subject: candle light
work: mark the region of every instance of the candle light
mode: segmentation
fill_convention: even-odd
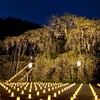
[[[30,94],[28,94],[28,99],[31,99],[32,97],[32,95]]]
[[[11,92],[11,97],[14,97],[14,92]]]
[[[59,95],[61,93],[59,89],[58,92]]]
[[[57,93],[55,91],[54,93],[54,97],[57,97]]]
[[[17,88],[17,91],[19,91],[19,88]]]
[[[43,93],[46,93],[45,89],[44,91],[43,89]]]
[[[17,97],[16,100],[20,100],[20,97]]]
[[[39,96],[39,91],[37,91],[37,96]]]
[[[48,95],[48,99],[46,100],[51,100],[51,95]]]
[[[74,100],[72,96],[70,99],[70,100]]]
[[[21,94],[24,94],[24,90],[23,91],[22,89]]]
[[[30,87],[29,92],[32,92],[31,88]]]
[[[11,89],[10,90],[9,88],[8,93],[11,93]]]

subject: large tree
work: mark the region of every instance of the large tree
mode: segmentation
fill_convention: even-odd
[[[23,34],[16,37],[9,37],[4,40],[4,48],[9,52],[7,53],[12,54],[13,58],[13,63],[12,63],[15,68],[15,73],[19,67],[20,58],[25,55],[32,56],[34,57],[35,61],[35,70],[33,71],[34,75],[34,79],[43,79],[41,78],[50,79],[54,79],[58,81],[61,80],[69,79],[73,80],[77,79],[78,80],[89,80],[93,79],[94,71],[96,70],[96,66],[99,58],[97,56],[100,52],[100,38],[99,40],[100,34],[100,20],[91,20],[84,17],[79,17],[75,15],[71,15],[65,14],[66,15],[60,17],[56,16],[52,16],[49,22],[49,25],[44,27],[45,28],[40,28],[35,30],[31,30],[24,33]],[[78,69],[75,67],[78,60],[82,61],[82,66]],[[41,75],[40,76],[36,76],[37,74],[41,73]],[[17,58],[17,62],[16,66],[15,66],[15,62]],[[76,73],[75,71],[77,71],[77,75]]]

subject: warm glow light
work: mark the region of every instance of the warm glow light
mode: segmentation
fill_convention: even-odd
[[[91,90],[93,95],[95,98],[95,100],[98,100],[98,96],[97,96],[95,91],[94,90],[91,84],[89,84]]]
[[[42,90],[42,87],[39,88]]]
[[[64,89],[62,89],[61,92],[64,92]]]
[[[51,95],[48,95],[48,99],[46,100],[51,100]]]
[[[9,88],[8,93],[11,93],[11,89],[10,90]]]
[[[16,89],[15,85],[14,88],[15,89]]]
[[[98,100],[98,96],[96,94],[95,99],[96,100]]]
[[[46,93],[45,89],[44,91],[43,89],[43,93]]]
[[[24,90],[26,90],[26,87],[24,87]]]
[[[32,68],[32,62],[28,64],[29,68]]]
[[[17,97],[16,100],[20,100],[20,97]]]
[[[35,91],[37,91],[37,88],[35,88]]]
[[[58,92],[59,95],[61,93],[59,89]]]
[[[8,87],[6,87],[6,90],[8,90]]]
[[[31,88],[30,87],[29,92],[32,92]]]
[[[73,95],[74,96],[70,98],[70,100],[74,100],[76,97],[81,88],[82,88],[83,84],[83,82],[77,89]]]
[[[11,92],[11,97],[14,97],[14,92]]]
[[[57,87],[54,88],[57,89]]]
[[[24,94],[24,90],[23,91],[22,89],[21,94]]]
[[[30,94],[28,94],[28,99],[31,99],[32,97],[32,95]]]
[[[17,88],[17,91],[19,91],[19,88]]]
[[[54,87],[52,87],[52,90],[54,90]]]
[[[48,88],[48,91],[50,91],[50,88]]]
[[[39,91],[37,91],[37,96],[39,96]]]
[[[19,87],[22,88],[22,86]]]
[[[76,95],[74,93],[73,96],[74,100],[76,97]]]
[[[96,84],[99,86],[100,88],[100,84]]]
[[[54,93],[54,97],[57,97],[57,93],[55,91]]]
[[[70,99],[70,100],[74,100],[72,96]]]
[[[81,62],[79,61],[77,61],[77,65],[78,67],[81,66]]]

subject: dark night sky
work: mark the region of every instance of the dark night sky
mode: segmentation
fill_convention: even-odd
[[[10,17],[19,18],[24,20],[29,21],[40,24],[47,24],[47,20],[51,17],[50,16],[54,15],[58,15],[60,16],[64,14],[64,13],[68,13],[75,14],[81,16],[86,16],[88,18],[100,18],[100,0],[0,0],[0,17],[3,18],[10,16]]]

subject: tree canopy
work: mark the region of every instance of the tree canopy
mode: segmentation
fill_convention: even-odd
[[[65,15],[60,17],[56,16],[52,16],[49,21],[49,25],[42,28],[39,28],[34,30],[30,30],[18,36],[8,37],[3,41],[4,45],[3,46],[4,50],[6,50],[8,54],[13,56],[13,62],[18,61],[16,66],[15,67],[16,73],[19,66],[19,64],[21,57],[25,56],[25,55],[34,57],[35,69],[33,72],[33,80],[50,80],[55,81],[53,80],[60,81],[66,81],[70,80],[75,81],[87,81],[96,80],[98,75],[97,70],[98,69],[100,69],[100,65],[97,63],[100,63],[100,20],[98,19],[94,19],[90,20],[85,17],[80,17],[75,15],[65,14]],[[76,64],[77,60],[81,61],[81,66],[78,68]],[[13,65],[14,67],[14,62]]]

